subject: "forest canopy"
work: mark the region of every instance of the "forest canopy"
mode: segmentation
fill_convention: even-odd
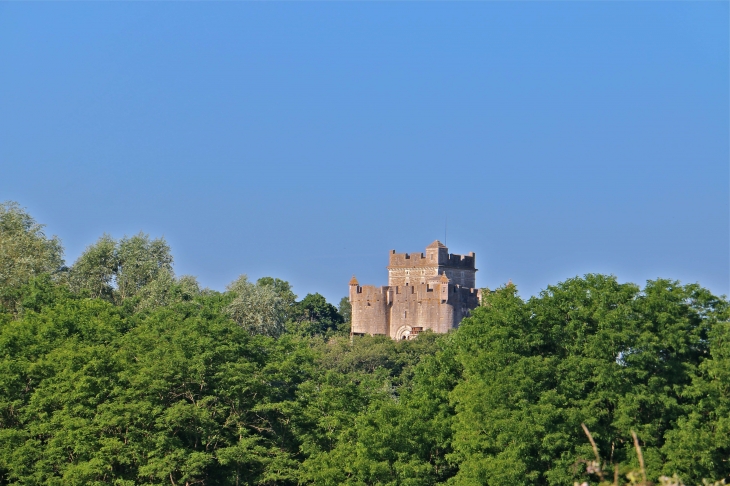
[[[104,234],[70,266],[65,265],[61,242],[16,203],[0,204],[0,484],[57,485],[266,485],[270,484],[363,485],[573,485],[575,481],[597,484],[600,478],[591,464],[595,453],[580,424],[589,428],[601,457],[622,475],[639,467],[631,432],[638,435],[649,481],[676,474],[688,485],[730,476],[730,313],[728,302],[698,285],[657,278],[641,286],[593,273],[548,286],[540,295],[523,300],[514,284],[482,292],[482,303],[454,332],[444,335],[423,332],[414,340],[396,342],[382,336],[350,338],[348,299],[334,306],[318,293],[299,298],[288,283],[273,276],[251,281],[243,274],[222,292],[201,288],[194,276],[175,276],[171,249],[165,240],[142,233],[118,239]]]

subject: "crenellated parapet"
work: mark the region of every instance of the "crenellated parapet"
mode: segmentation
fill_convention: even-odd
[[[449,254],[447,266],[458,268],[469,269],[476,271],[475,264],[475,256],[474,252],[470,252],[468,255]]]

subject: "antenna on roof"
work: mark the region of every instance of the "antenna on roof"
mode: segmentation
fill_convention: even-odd
[[[444,245],[446,245],[447,237],[446,239],[447,233],[447,228],[448,216],[446,216],[445,219],[445,224],[444,241]]]

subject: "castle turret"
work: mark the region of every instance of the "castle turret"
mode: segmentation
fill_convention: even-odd
[[[358,294],[359,283],[355,276],[356,275],[353,275],[349,283],[349,299],[351,304],[356,298],[357,292]]]
[[[444,265],[448,264],[448,248],[442,243],[438,240],[436,240],[426,247],[426,258],[430,263],[438,265]]]

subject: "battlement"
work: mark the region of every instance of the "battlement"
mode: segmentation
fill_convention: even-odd
[[[475,269],[475,256],[474,252],[470,252],[468,255],[450,254],[448,256],[448,261],[447,265],[451,267],[455,267],[469,269]]]
[[[433,260],[429,260],[424,253],[395,253],[395,250],[391,250],[389,261],[389,266],[398,267],[430,266],[438,263]]]
[[[447,266],[468,269],[475,269],[475,255],[472,251],[468,255],[449,254],[447,247],[437,240],[426,248],[426,252],[402,253],[398,253],[394,250],[390,250],[388,268],[411,268],[416,267]]]

